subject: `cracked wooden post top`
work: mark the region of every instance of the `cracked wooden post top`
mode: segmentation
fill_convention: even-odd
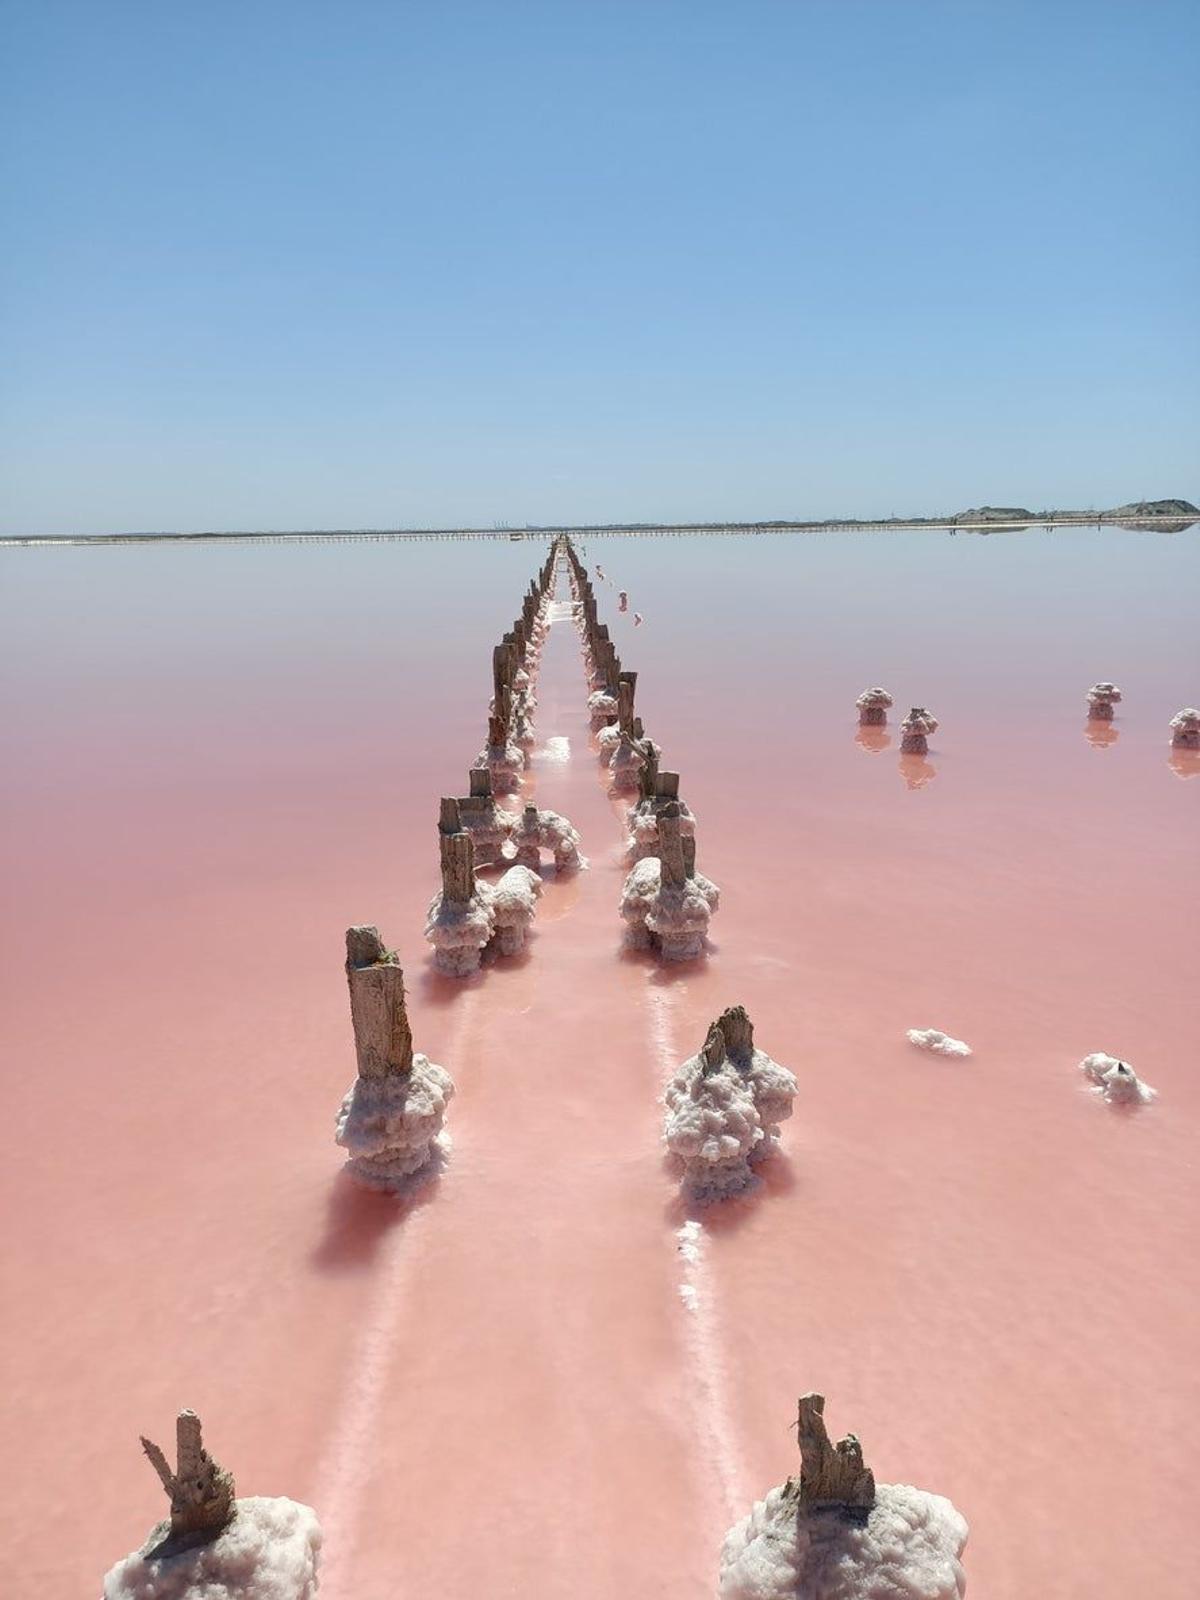
[[[211,1458],[203,1447],[200,1420],[194,1412],[185,1409],[178,1414],[176,1426],[176,1471],[172,1473],[160,1448],[143,1436],[141,1444],[171,1501],[170,1532],[172,1539],[188,1538],[198,1541],[215,1538],[230,1522],[235,1512],[235,1487],[232,1475]]]
[[[444,897],[447,901],[464,904],[471,899],[475,889],[474,854],[473,842],[466,832],[441,834],[441,871]]]
[[[753,1041],[753,1025],[745,1008],[739,1004],[725,1010],[716,1021],[725,1038],[727,1053],[734,1058],[752,1056],[754,1048]]]
[[[361,925],[349,928],[346,933],[347,960],[346,965],[359,1078],[375,1080],[405,1074],[411,1070],[413,1053],[411,1030],[406,1011],[403,975],[397,954],[386,948],[375,926]]]
[[[440,801],[438,827],[439,833],[443,835],[458,833],[461,829],[461,821],[459,807],[457,799],[443,796]]]
[[[490,798],[493,792],[490,768],[486,766],[474,767],[469,770],[469,795],[473,798]]]
[[[806,1509],[837,1509],[869,1511],[875,1504],[875,1484],[873,1473],[864,1465],[861,1444],[855,1435],[849,1434],[834,1444],[830,1441],[823,1416],[825,1400],[821,1394],[811,1393],[799,1399],[797,1430],[802,1462],[799,1489],[800,1506]]]
[[[680,827],[680,810],[677,803],[671,802],[663,808],[658,817],[659,845],[659,854],[661,865],[661,886],[666,887],[682,887],[687,877]]]
[[[710,1026],[700,1053],[703,1074],[715,1071],[726,1058],[726,1041],[718,1021]]]

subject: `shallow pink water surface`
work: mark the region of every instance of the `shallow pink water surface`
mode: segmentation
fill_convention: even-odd
[[[552,629],[539,683],[541,749],[528,788],[580,826],[591,870],[547,885],[530,951],[458,986],[430,975],[420,929],[436,876],[436,799],[461,790],[483,733],[492,650],[544,549],[525,542],[14,551],[4,553],[6,959],[3,1546],[20,1595],[75,1600],[144,1535],[162,1507],[136,1435],[169,1438],[175,1408],[192,1404],[243,1493],[287,1493],[315,1504],[326,1530],[325,1594],[369,1600],[399,1596],[710,1597],[724,1529],[795,1466],[794,1397],[822,1388],[833,1428],[859,1432],[877,1475],[949,1493],[970,1521],[969,1594],[1001,1600],[1191,1596],[1190,1425],[1197,1397],[1195,934],[1197,765],[1171,757],[1166,722],[1200,693],[1192,614],[1200,573],[1195,536],[1109,532],[588,541],[604,615],[638,681],[639,709],[699,819],[699,864],[724,890],[708,961],[671,972],[620,951],[621,816],[589,748],[582,670],[571,625]],[[339,1177],[332,1118],[353,1071],[341,934],[352,921],[376,921],[406,962],[416,1043],[456,1077],[448,1170],[410,1206],[354,1191]],[[749,1007],[762,1045],[799,1075],[797,1111],[757,1194],[704,1215],[697,1261],[678,1250],[684,1210],[659,1148],[661,1083],[727,1003]],[[894,723],[877,749],[858,740],[853,698],[875,681],[942,718],[928,761],[901,760]],[[1076,1062],[1099,1048],[1130,1059],[1161,1097],[1125,1116],[1086,1093]],[[1126,691],[1107,743],[1088,738],[1083,691],[1104,676]],[[969,1061],[926,1056],[904,1041],[912,1026],[936,1026],[971,1042]]]

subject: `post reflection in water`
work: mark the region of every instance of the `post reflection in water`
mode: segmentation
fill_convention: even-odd
[[[1183,780],[1200,775],[1200,751],[1172,748],[1168,756],[1168,763],[1175,775]]]
[[[1084,727],[1084,734],[1089,744],[1098,749],[1103,749],[1115,745],[1120,737],[1120,731],[1109,723],[1089,721]]]
[[[899,770],[907,788],[911,790],[922,789],[937,776],[937,769],[926,756],[908,753],[899,756]]]
[[[892,740],[885,726],[857,726],[855,733],[856,743],[866,752],[874,754],[882,752],[891,746]]]

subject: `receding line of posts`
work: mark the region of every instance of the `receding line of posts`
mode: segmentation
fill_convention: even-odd
[[[1121,519],[1108,514],[1061,517],[1036,517],[1010,521],[990,520],[969,522],[917,520],[743,523],[723,522],[644,526],[632,525],[565,525],[518,529],[371,529],[301,530],[171,533],[163,532],[80,535],[0,535],[0,547],[88,546],[137,545],[154,543],[195,544],[265,544],[390,542],[416,540],[476,540],[549,541],[561,534],[601,537],[648,538],[708,536],[760,536],[805,533],[929,531],[975,531],[990,532],[1068,527],[1094,527],[1134,520],[1144,528],[1186,521],[1176,513]]]

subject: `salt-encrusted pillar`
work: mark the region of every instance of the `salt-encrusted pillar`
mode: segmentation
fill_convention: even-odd
[[[876,1489],[873,1473],[865,1466],[860,1441],[850,1433],[835,1444],[830,1441],[823,1416],[825,1397],[810,1392],[799,1399],[797,1431],[802,1464],[798,1488],[799,1504],[805,1509],[838,1507],[867,1512],[875,1505]]]
[[[967,1586],[960,1558],[968,1533],[966,1521],[947,1498],[905,1485],[876,1484],[855,1435],[831,1443],[825,1425],[823,1396],[810,1393],[799,1400],[800,1475],[771,1490],[727,1536],[720,1557],[721,1600],[817,1600],[920,1595],[923,1600],[962,1600]]]
[[[482,764],[469,770],[469,795],[457,800],[460,827],[471,835],[477,867],[494,865],[502,861],[504,848],[512,836],[514,822],[511,814],[498,809],[494,798],[490,769]]]
[[[1200,710],[1192,707],[1186,707],[1177,713],[1170,723],[1172,734],[1172,747],[1191,750],[1200,750]]]
[[[794,1075],[753,1045],[753,1027],[743,1006],[728,1008],[709,1028],[703,1047],[679,1068],[665,1090],[664,1140],[671,1153],[681,1161],[684,1190],[692,1200],[708,1204],[743,1192],[754,1184],[754,1166],[776,1149],[780,1123],[790,1117],[797,1086]]]
[[[924,755],[928,753],[928,737],[936,731],[939,723],[924,707],[913,707],[901,724],[902,734],[901,749],[903,753],[910,754]]]
[[[375,926],[357,925],[346,930],[346,969],[359,1078],[371,1081],[409,1072],[413,1058],[412,1037],[406,1011],[403,975],[396,953],[386,948]]]
[[[687,880],[686,858],[680,827],[680,811],[677,803],[671,802],[663,807],[659,815],[659,858],[661,862],[661,884],[663,888],[683,888]]]
[[[881,726],[887,723],[887,711],[893,704],[893,697],[884,688],[874,687],[866,690],[859,696],[856,703],[859,714],[859,723],[863,726]]]
[[[617,684],[618,724],[622,731],[633,732],[634,712],[634,703],[637,675],[634,671],[622,670],[619,674]]]
[[[103,1600],[191,1600],[209,1596],[268,1597],[272,1600],[315,1600],[321,1529],[312,1508],[283,1497],[252,1497],[235,1500],[232,1476],[209,1456],[202,1443],[200,1419],[188,1409],[177,1416],[176,1466],[173,1472],[159,1447],[143,1437],[141,1443],[171,1501],[171,1518],[156,1525],[143,1547],[117,1563],[103,1578]]]
[[[1115,705],[1122,701],[1122,694],[1115,684],[1108,682],[1098,682],[1087,692],[1089,720],[1100,721],[1113,721]]]
[[[387,949],[375,926],[358,925],[346,930],[347,971],[358,1068],[357,1079],[341,1101],[335,1140],[348,1154],[346,1169],[352,1178],[372,1189],[400,1192],[444,1155],[442,1132],[446,1106],[455,1089],[448,1072],[414,1050],[407,1014],[402,970],[396,952]]]
[[[474,852],[470,836],[464,830],[452,833],[442,833],[440,840],[440,863],[444,898],[452,902],[462,904],[470,901],[475,892],[476,884],[474,873]]]
[[[172,1473],[160,1448],[143,1436],[141,1440],[142,1447],[158,1475],[170,1500],[170,1536],[172,1540],[216,1538],[234,1516],[235,1490],[233,1476],[208,1454],[203,1445],[200,1419],[195,1412],[185,1409],[178,1414],[176,1426],[176,1470]]]

